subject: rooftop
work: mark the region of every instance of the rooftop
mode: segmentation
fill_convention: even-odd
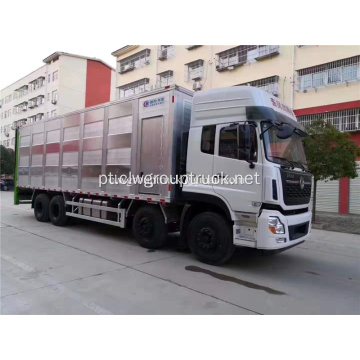
[[[94,57],[91,57],[74,54],[69,53],[65,52],[57,51],[55,52],[44,59],[43,60],[44,63],[49,63],[53,60],[61,56],[66,56],[79,58],[96,61],[100,62],[106,66],[113,70],[116,70],[102,60]]]
[[[127,45],[125,46],[120,48],[111,53],[111,55],[116,56],[122,55],[123,54],[129,51],[134,49],[140,45]]]

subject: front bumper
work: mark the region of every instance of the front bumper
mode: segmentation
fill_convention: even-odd
[[[310,211],[296,215],[286,216],[277,211],[271,210],[263,210],[258,220],[257,239],[256,248],[260,249],[271,250],[281,249],[294,246],[306,240],[311,235],[311,224],[312,212]],[[274,216],[279,218],[285,229],[285,234],[274,234],[270,231],[268,223],[270,216]]]

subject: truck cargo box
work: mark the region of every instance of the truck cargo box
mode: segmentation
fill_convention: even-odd
[[[24,125],[19,128],[19,158],[18,183],[19,187],[102,195],[122,197],[127,196],[145,198],[150,197],[156,200],[164,199],[169,201],[179,195],[179,188],[165,184],[146,187],[142,184],[124,185],[107,183],[99,187],[99,175],[106,175],[135,175],[145,176],[150,174],[174,176],[183,172],[186,158],[187,137],[190,125],[192,92],[176,86],[163,88],[136,95],[122,100]]]

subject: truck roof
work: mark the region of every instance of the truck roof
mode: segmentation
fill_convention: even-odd
[[[280,113],[295,121],[297,121],[294,113],[292,109],[277,98],[266,91],[255,87],[247,86],[233,86],[235,87],[221,88],[194,93],[193,102],[194,108],[192,121],[196,122],[196,120],[204,120],[206,113],[208,118],[210,118],[221,110],[230,109],[233,113],[235,110],[238,115],[245,114],[246,107],[261,106],[273,109],[275,112]]]

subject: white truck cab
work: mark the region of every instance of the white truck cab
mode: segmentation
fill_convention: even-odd
[[[223,203],[233,223],[232,236],[235,245],[268,250],[285,249],[301,243],[308,237],[311,230],[311,210],[310,203],[312,178],[307,169],[305,154],[302,139],[306,134],[304,128],[298,123],[292,110],[269,93],[254,87],[243,86],[199,92],[194,95],[189,136],[186,168],[187,174],[206,175],[231,180],[238,176],[249,180],[243,184],[233,183],[192,184],[186,184],[183,189],[183,196],[188,199],[193,199],[202,194],[202,199],[217,198],[217,203]]]

